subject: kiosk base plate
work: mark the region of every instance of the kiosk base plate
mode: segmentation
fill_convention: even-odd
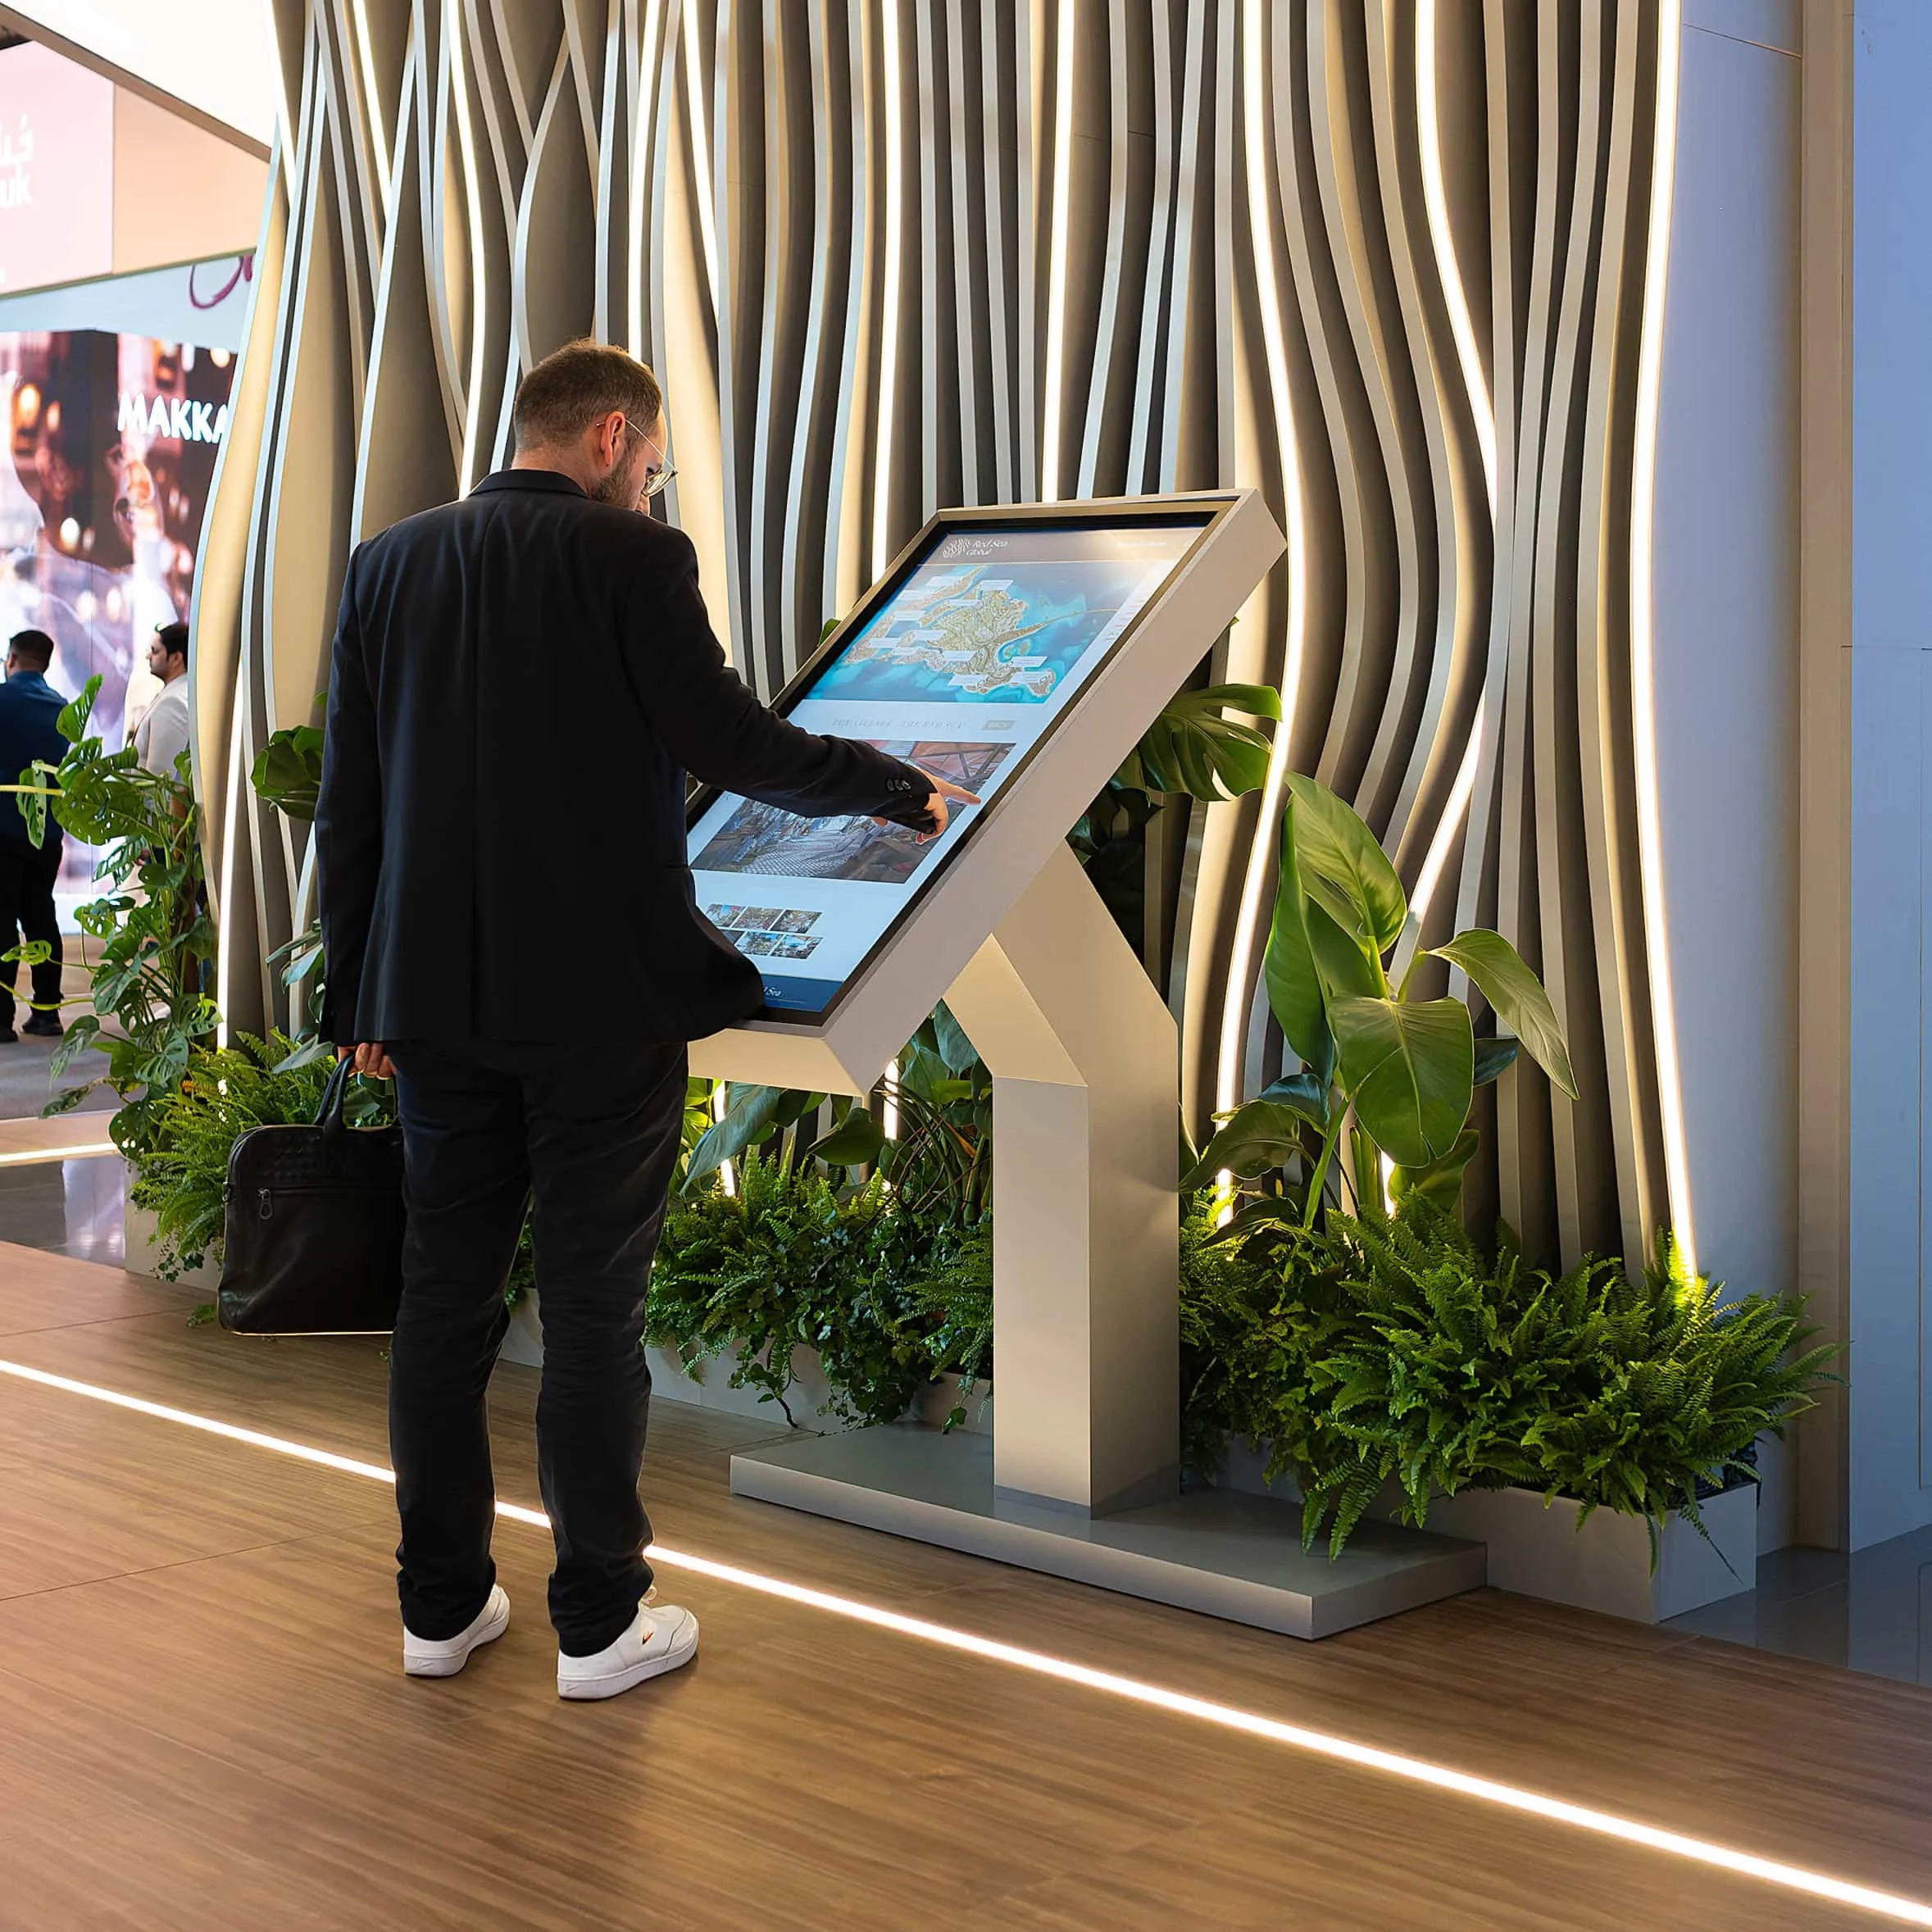
[[[733,1493],[1296,1637],[1317,1639],[1484,1585],[1487,1554],[1481,1544],[1364,1520],[1339,1561],[1301,1549],[1299,1508],[1283,1501],[1223,1489],[1190,1489],[1172,1501],[1100,1519],[994,1493],[992,1439],[904,1423],[789,1441],[734,1453],[730,1464]]]

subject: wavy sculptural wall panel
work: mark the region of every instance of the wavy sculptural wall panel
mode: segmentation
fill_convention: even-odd
[[[1204,668],[1283,687],[1287,711],[1267,791],[1240,802],[1168,810],[1151,855],[1158,965],[1181,1025],[1194,1123],[1271,1077],[1281,1051],[1257,988],[1284,772],[1310,771],[1352,798],[1397,856],[1430,941],[1468,923],[1495,924],[1542,968],[1567,1020],[1584,1093],[1572,1107],[1525,1066],[1499,1085],[1480,1188],[1538,1249],[1636,1248],[1667,1215],[1688,1227],[1657,887],[1653,748],[1648,736],[1648,490],[1679,28],[1672,0],[275,0],[281,133],[244,389],[221,480],[201,597],[200,755],[225,930],[225,1005],[252,1025],[286,998],[255,962],[308,914],[313,889],[302,842],[256,808],[239,775],[268,732],[309,716],[348,548],[372,529],[466,487],[502,459],[516,373],[561,340],[588,331],[627,343],[664,377],[680,476],[666,509],[697,542],[715,616],[746,677],[769,693],[934,507],[1248,483],[1264,489],[1290,540],[1287,558]]]

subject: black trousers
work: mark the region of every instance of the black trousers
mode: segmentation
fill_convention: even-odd
[[[57,1012],[61,996],[61,942],[55,907],[54,889],[61,862],[62,840],[50,830],[46,843],[38,850],[25,838],[0,837],[0,954],[11,950],[22,941],[45,940],[52,945],[50,957],[31,971],[33,1004]],[[19,961],[0,961],[0,1028],[13,1025]]]
[[[486,1410],[486,1385],[508,1325],[502,1294],[527,1205],[531,1203],[544,1361],[537,1418],[539,1483],[557,1544],[548,1609],[563,1651],[584,1656],[607,1648],[630,1624],[652,1575],[643,1554],[652,1531],[639,1493],[651,1382],[641,1343],[648,1282],[680,1144],[687,1074],[684,1047],[599,1040],[592,1044],[391,1043],[405,1143],[407,1224],[403,1296],[392,1344],[389,1427],[402,1529],[398,1588],[407,1627],[431,1641],[455,1636],[481,1611],[496,1576],[490,1553],[494,1497]]]

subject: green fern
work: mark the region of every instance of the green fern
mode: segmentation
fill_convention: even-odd
[[[1673,1512],[1701,1527],[1698,1497],[1754,1473],[1748,1457],[1757,1438],[1812,1405],[1832,1350],[1809,1347],[1798,1302],[1750,1295],[1724,1302],[1720,1285],[1692,1274],[1667,1236],[1643,1276],[1594,1258],[1557,1277],[1528,1266],[1507,1243],[1487,1257],[1440,1211],[1413,1199],[1392,1220],[1373,1223],[1333,1216],[1326,1229],[1274,1254],[1268,1293],[1251,1280],[1233,1333],[1219,1339],[1226,1366],[1211,1400],[1190,1416],[1190,1457],[1201,1466],[1216,1425],[1270,1448],[1270,1475],[1292,1475],[1304,1499],[1304,1541],[1312,1544],[1325,1527],[1331,1553],[1339,1553],[1365,1512],[1393,1488],[1402,1519],[1422,1524],[1433,1497],[1470,1489],[1522,1485],[1577,1504],[1579,1525],[1598,1507],[1648,1517],[1653,1536]]]
[[[802,1344],[817,1351],[831,1390],[830,1411],[848,1420],[877,1423],[897,1419],[923,1384],[948,1367],[975,1374],[990,1346],[990,1265],[971,1233],[911,1214],[878,1179],[843,1193],[815,1170],[801,1171],[752,1150],[741,1160],[734,1196],[716,1189],[676,1198],[668,1215],[651,1284],[647,1339],[678,1353],[693,1375],[728,1348],[739,1354],[730,1381],[778,1403],[792,1421],[793,1350]]]

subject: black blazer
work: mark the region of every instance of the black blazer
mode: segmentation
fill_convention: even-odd
[[[922,825],[930,785],[915,770],[866,744],[810,734],[773,716],[730,670],[707,621],[691,542],[674,527],[593,500],[560,473],[525,469],[489,475],[466,499],[406,520],[359,546],[349,562],[334,645],[320,794],[315,825],[327,985],[321,1031],[332,1040],[555,1040],[602,1026],[661,1043],[697,1039],[746,1017],[763,1004],[759,973],[698,912],[686,860],[686,775],[813,816],[871,813]]]

